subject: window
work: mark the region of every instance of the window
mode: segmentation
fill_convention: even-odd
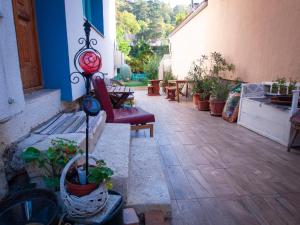
[[[94,28],[103,35],[104,35],[104,28],[103,9],[103,0],[82,0],[83,8],[83,13],[86,19],[90,22],[93,27]]]

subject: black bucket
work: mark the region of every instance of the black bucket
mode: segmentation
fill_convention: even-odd
[[[11,196],[5,200],[0,204],[0,225],[48,225],[52,225],[57,224],[58,207],[57,202],[56,195],[52,192],[42,189],[31,189],[16,193]]]

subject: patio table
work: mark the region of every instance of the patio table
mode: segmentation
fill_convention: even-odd
[[[123,86],[111,86],[113,87],[108,87],[107,90],[109,94],[113,107],[117,109],[121,107],[121,105],[125,103],[129,96],[133,94],[134,93],[129,87]]]
[[[168,86],[170,86],[175,85],[176,87],[176,94],[177,102],[181,101],[180,100],[179,97],[180,97],[179,95],[185,96],[187,99],[188,95],[188,85],[190,81],[186,80],[169,80],[168,82]],[[186,93],[183,93],[182,91],[185,84],[186,84]]]

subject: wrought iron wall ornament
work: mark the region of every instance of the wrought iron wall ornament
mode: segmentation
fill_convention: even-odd
[[[79,83],[81,77],[85,81],[86,95],[83,101],[83,108],[86,115],[86,177],[88,177],[88,163],[89,141],[89,116],[95,116],[99,113],[101,108],[99,102],[94,98],[90,95],[91,85],[91,79],[94,77],[104,79],[105,73],[100,72],[102,65],[102,59],[101,55],[98,50],[93,47],[97,45],[97,39],[90,39],[91,24],[86,20],[83,26],[85,34],[85,38],[82,37],[78,39],[78,43],[83,46],[76,52],[73,60],[74,66],[76,71],[72,72],[70,75],[70,79],[71,83],[75,84]]]

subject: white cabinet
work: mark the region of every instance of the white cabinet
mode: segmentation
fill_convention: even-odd
[[[238,121],[238,124],[243,126],[255,132],[271,139],[283,145],[287,146],[288,144],[291,124],[290,123],[290,110],[284,110],[268,104],[258,101],[247,98],[242,98],[240,102],[240,109]]]

